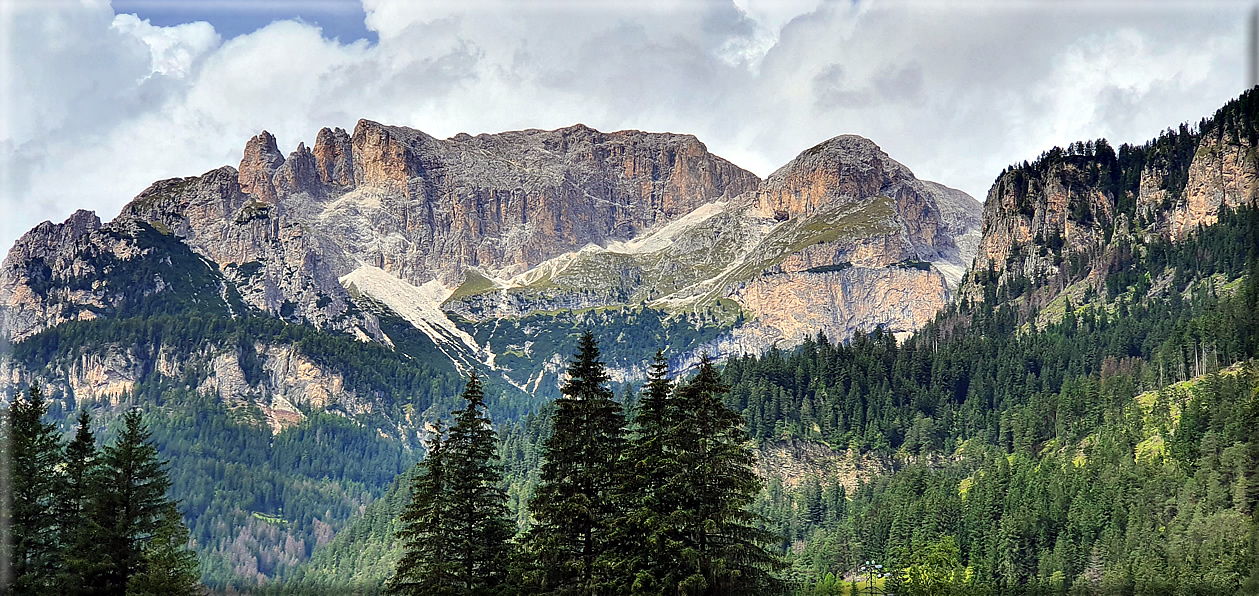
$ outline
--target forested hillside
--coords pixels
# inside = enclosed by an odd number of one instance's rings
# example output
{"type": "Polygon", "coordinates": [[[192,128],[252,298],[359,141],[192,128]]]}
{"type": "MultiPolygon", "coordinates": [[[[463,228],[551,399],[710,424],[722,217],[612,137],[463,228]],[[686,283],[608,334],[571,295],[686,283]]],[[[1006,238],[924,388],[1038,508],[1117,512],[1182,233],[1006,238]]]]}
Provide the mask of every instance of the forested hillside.
{"type": "MultiPolygon", "coordinates": [[[[1259,495],[1259,370],[1255,363],[1256,290],[1252,273],[1259,220],[1254,209],[1242,209],[1181,243],[1157,243],[1142,268],[1186,280],[1161,292],[1133,291],[1078,307],[1066,306],[1060,320],[1042,329],[1018,325],[1013,309],[997,300],[951,308],[925,330],[902,344],[881,331],[840,346],[821,337],[794,351],[730,360],[722,377],[732,386],[725,403],[743,415],[750,433],[762,444],[799,439],[888,461],[895,473],[848,485],[819,471],[792,488],[773,478],[753,509],[765,517],[793,564],[787,575],[802,593],[836,593],[863,561],[874,560],[903,574],[888,579],[911,593],[931,577],[964,592],[1201,593],[1235,593],[1249,580],[1257,562],[1253,512],[1259,495]],[[939,568],[913,570],[921,575],[916,585],[907,570],[929,554],[939,568]],[[1176,275],[1192,262],[1199,272],[1176,275]]],[[[536,476],[537,442],[549,433],[542,416],[500,427],[501,452],[514,493],[536,476]]],[[[404,502],[397,499],[353,526],[369,545],[386,539],[393,518],[380,512],[391,506],[396,516],[404,502]]],[[[365,544],[350,538],[314,556],[333,569],[365,544]]]]}
{"type": "MultiPolygon", "coordinates": [[[[902,593],[1022,593],[1149,594],[1259,593],[1259,533],[1253,512],[1259,501],[1259,279],[1259,209],[1222,203],[1214,220],[1177,234],[1159,209],[1174,209],[1191,163],[1182,146],[1219,141],[1247,143],[1255,115],[1253,91],[1196,127],[1170,131],[1146,146],[1123,146],[1118,155],[1098,142],[1049,151],[1040,161],[1011,169],[1056,176],[1094,171],[1092,203],[1070,208],[1062,231],[1082,223],[1097,232],[1096,244],[1072,244],[1060,235],[1042,234],[1009,253],[1041,260],[1026,268],[1016,255],[969,272],[963,297],[903,343],[881,330],[838,344],[820,335],[797,349],[731,359],[723,369],[727,405],[740,414],[757,445],[819,445],[835,459],[881,464],[841,475],[824,466],[794,465],[792,472],[769,469],[767,488],[751,507],[781,539],[779,549],[792,563],[783,576],[802,594],[846,594],[865,562],[874,561],[892,572],[884,586],[902,593]],[[1139,179],[1156,166],[1168,204],[1136,212],[1139,179]]],[[[506,484],[522,530],[530,523],[523,509],[543,460],[538,445],[551,433],[546,412],[499,425],[506,484]]],[[[404,499],[373,508],[370,518],[351,526],[370,543],[385,540],[404,499]]],[[[328,576],[348,574],[358,542],[348,539],[314,555],[328,576]]],[[[638,397],[628,392],[622,399],[632,420],[638,397]]],[[[372,593],[384,574],[356,586],[372,593]]]]}

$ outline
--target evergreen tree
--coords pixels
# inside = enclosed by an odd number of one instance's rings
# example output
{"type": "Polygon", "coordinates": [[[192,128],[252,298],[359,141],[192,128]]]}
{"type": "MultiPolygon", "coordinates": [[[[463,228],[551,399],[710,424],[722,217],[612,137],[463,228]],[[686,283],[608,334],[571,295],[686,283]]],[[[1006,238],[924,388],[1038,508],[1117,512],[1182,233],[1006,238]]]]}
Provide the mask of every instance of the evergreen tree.
{"type": "Polygon", "coordinates": [[[729,389],[706,354],[701,361],[697,375],[679,388],[675,402],[679,410],[668,448],[675,449],[680,473],[663,490],[679,506],[672,517],[686,549],[685,577],[671,593],[719,595],[779,593],[785,588],[773,574],[783,564],[763,547],[775,541],[773,535],[754,526],[759,518],[746,509],[763,487],[754,470],[754,458],[748,447],[749,439],[743,427],[741,415],[726,407],[722,399],[729,389]]]}
{"type": "Polygon", "coordinates": [[[455,577],[464,594],[488,594],[500,589],[505,585],[510,550],[509,543],[515,532],[514,524],[508,519],[507,494],[502,487],[502,470],[497,461],[497,438],[487,414],[481,383],[473,371],[463,393],[467,405],[454,413],[455,421],[445,447],[445,462],[451,499],[450,522],[454,541],[451,545],[455,577]]]}
{"type": "Polygon", "coordinates": [[[455,595],[460,593],[457,581],[457,563],[450,554],[454,543],[450,489],[446,461],[444,429],[440,422],[436,426],[425,457],[417,466],[422,470],[414,478],[411,489],[412,497],[400,517],[402,528],[396,535],[403,541],[403,555],[397,565],[396,574],[387,582],[386,591],[397,594],[433,596],[455,595]]]}
{"type": "Polygon", "coordinates": [[[48,407],[38,386],[31,385],[24,398],[18,395],[9,408],[8,416],[10,480],[10,495],[9,516],[11,548],[9,559],[12,567],[13,593],[46,593],[52,589],[52,581],[58,570],[60,557],[55,502],[58,479],[58,467],[62,461],[61,444],[54,425],[42,421],[48,407]]]}
{"type": "Polygon", "coordinates": [[[624,466],[625,472],[621,498],[624,514],[616,523],[615,550],[607,567],[631,583],[630,592],[634,594],[661,594],[667,586],[677,584],[677,562],[683,558],[682,543],[669,521],[678,504],[667,499],[664,490],[672,478],[680,473],[677,460],[671,458],[665,447],[671,431],[679,422],[674,420],[679,409],[672,403],[673,383],[668,377],[668,365],[662,351],[658,350],[648,371],[648,380],[643,388],[635,421],[635,431],[626,451],[624,466]]]}
{"type": "Polygon", "coordinates": [[[57,508],[57,516],[61,520],[60,535],[64,558],[64,566],[59,584],[62,592],[74,594],[91,593],[91,587],[98,582],[98,576],[104,569],[102,562],[106,557],[101,551],[97,538],[103,533],[93,510],[99,456],[94,435],[90,429],[91,417],[84,408],[77,417],[78,425],[75,436],[66,447],[64,472],[60,480],[57,508]]]}
{"type": "Polygon", "coordinates": [[[552,434],[544,443],[545,462],[542,467],[539,484],[528,507],[535,521],[527,540],[535,565],[528,579],[534,587],[547,594],[592,594],[607,591],[609,583],[624,580],[596,564],[608,558],[613,541],[613,521],[618,515],[617,498],[621,482],[619,465],[625,441],[625,417],[605,383],[608,377],[593,335],[587,331],[580,338],[578,352],[570,362],[567,381],[561,389],[562,397],[557,401],[552,434]]]}
{"type": "Polygon", "coordinates": [[[179,514],[173,503],[168,503],[161,515],[153,534],[144,547],[140,571],[129,578],[126,588],[127,596],[192,596],[201,594],[197,571],[198,563],[195,554],[186,548],[189,532],[181,523],[179,514]]]}
{"type": "Polygon", "coordinates": [[[122,430],[113,444],[105,447],[102,454],[100,474],[94,488],[97,493],[94,508],[101,530],[98,541],[105,558],[103,562],[106,566],[97,584],[105,593],[122,593],[130,579],[138,573],[160,573],[159,569],[146,569],[145,550],[163,524],[179,522],[171,520],[173,505],[166,495],[170,484],[165,462],[159,458],[139,409],[131,409],[124,413],[122,430]]]}

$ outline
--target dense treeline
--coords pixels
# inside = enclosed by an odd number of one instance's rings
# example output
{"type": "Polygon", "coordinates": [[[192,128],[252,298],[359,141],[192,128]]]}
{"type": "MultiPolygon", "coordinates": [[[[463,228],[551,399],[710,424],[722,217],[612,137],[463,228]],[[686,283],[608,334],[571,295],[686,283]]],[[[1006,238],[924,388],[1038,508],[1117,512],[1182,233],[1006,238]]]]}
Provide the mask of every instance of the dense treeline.
{"type": "MultiPolygon", "coordinates": [[[[887,586],[902,593],[1233,593],[1244,587],[1259,564],[1253,515],[1259,482],[1259,443],[1255,436],[1259,368],[1246,362],[1255,357],[1255,211],[1243,208],[1179,243],[1152,242],[1130,257],[1146,283],[1127,283],[1111,296],[1100,292],[1076,307],[1064,299],[1060,316],[1037,326],[1021,323],[1006,295],[998,300],[994,276],[981,286],[987,300],[954,305],[920,333],[900,344],[881,330],[840,345],[819,337],[792,351],[730,360],[716,384],[732,388],[716,392],[761,444],[806,440],[883,462],[893,473],[847,486],[818,472],[792,487],[771,476],[765,490],[743,504],[762,519],[752,524],[780,538],[775,549],[792,563],[781,577],[803,594],[846,594],[866,560],[885,565],[887,586]],[[1157,291],[1147,281],[1162,278],[1157,291]]],[[[546,492],[547,438],[570,436],[559,453],[578,452],[592,442],[555,428],[563,400],[539,413],[499,425],[498,457],[506,469],[503,485],[518,526],[529,531],[538,518],[530,498],[546,492]]],[[[639,462],[620,485],[660,495],[670,468],[659,459],[653,427],[659,395],[686,396],[685,386],[661,390],[664,366],[658,361],[647,385],[619,400],[630,407],[625,421],[587,411],[586,419],[603,419],[602,429],[630,426],[622,460],[639,462]]],[[[656,578],[671,577],[660,561],[687,559],[668,539],[618,552],[617,536],[653,536],[649,520],[666,519],[641,492],[610,530],[591,524],[591,544],[607,543],[621,578],[632,568],[644,573],[629,589],[651,591],[656,578]]],[[[567,552],[580,579],[598,585],[599,559],[578,557],[582,549],[567,552]]],[[[522,565],[513,581],[529,579],[530,566],[522,565]]],[[[518,555],[527,554],[532,541],[520,539],[518,555]]]]}
{"type": "Polygon", "coordinates": [[[2,556],[5,567],[0,575],[0,585],[15,594],[200,594],[196,557],[188,548],[188,533],[174,502],[168,496],[167,463],[160,459],[138,409],[125,412],[115,441],[99,449],[87,411],[81,411],[73,440],[64,445],[54,425],[44,420],[48,405],[38,387],[32,386],[24,396],[17,396],[4,414],[5,473],[8,491],[2,513],[8,533],[2,556]]]}
{"type": "Polygon", "coordinates": [[[1100,423],[1104,405],[1078,398],[1068,385],[1070,380],[1117,370],[1133,371],[1127,400],[1139,390],[1153,390],[1255,355],[1259,340],[1256,276],[1226,286],[1219,281],[1239,279],[1253,260],[1254,242],[1259,236],[1259,210],[1247,209],[1225,215],[1219,224],[1203,229],[1193,241],[1164,245],[1135,258],[1134,267],[1144,270],[1161,263],[1171,276],[1187,279],[1182,286],[1169,285],[1153,297],[1127,289],[1109,303],[1100,298],[1076,308],[1065,298],[1062,318],[1033,332],[1019,323],[1015,307],[996,299],[995,279],[982,287],[989,298],[980,303],[954,305],[901,345],[880,330],[842,346],[820,338],[810,340],[790,355],[774,349],[762,356],[730,359],[723,374],[732,387],[727,403],[745,416],[751,436],[760,441],[791,437],[824,441],[835,447],[890,452],[902,449],[910,453],[944,450],[971,438],[1008,448],[1033,446],[1053,437],[1060,425],[1076,425],[1081,433],[1100,423]],[[1036,412],[1015,413],[1026,404],[1035,404],[1036,412]],[[1203,278],[1193,272],[1195,267],[1214,275],[1203,278]],[[1229,244],[1216,239],[1247,239],[1229,244]]]}
{"type": "Polygon", "coordinates": [[[678,387],[669,379],[663,355],[658,353],[632,431],[622,405],[614,400],[594,336],[586,332],[571,363],[542,450],[543,457],[537,483],[527,506],[531,526],[514,540],[496,442],[475,375],[463,393],[467,403],[447,433],[439,423],[412,485],[412,500],[400,517],[403,554],[386,589],[399,594],[774,594],[786,587],[774,574],[782,565],[765,547],[774,537],[754,525],[759,519],[747,509],[761,485],[739,416],[720,401],[727,389],[712,363],[704,359],[696,376],[678,387]]]}
{"type": "Polygon", "coordinates": [[[985,301],[955,305],[902,345],[881,331],[839,346],[818,337],[793,352],[731,360],[724,374],[733,387],[728,404],[743,411],[754,437],[764,442],[802,438],[880,458],[899,470],[864,484],[841,486],[834,478],[810,477],[795,488],[772,482],[756,507],[798,551],[792,573],[811,593],[835,594],[863,561],[876,560],[897,571],[889,587],[908,593],[1077,593],[1152,594],[1259,593],[1259,534],[1253,513],[1259,500],[1259,365],[1253,364],[1259,337],[1256,273],[1259,213],[1246,207],[1179,243],[1157,241],[1130,255],[1130,267],[1144,274],[1075,308],[1064,299],[1060,318],[1047,325],[1022,324],[1007,296],[997,297],[995,276],[982,279],[985,301]]]}
{"type": "MultiPolygon", "coordinates": [[[[102,347],[112,347],[140,366],[137,384],[119,400],[125,406],[143,406],[162,457],[170,461],[171,494],[181,500],[201,563],[202,580],[213,589],[254,589],[271,579],[281,579],[317,547],[327,543],[360,508],[380,496],[392,479],[415,463],[420,454],[406,446],[418,443],[411,427],[397,425],[410,414],[451,411],[460,381],[449,361],[425,355],[424,349],[435,351],[431,341],[391,329],[392,336],[412,350],[407,354],[342,336],[259,316],[230,317],[210,311],[73,322],[51,328],[11,347],[14,360],[53,379],[72,371],[81,355],[99,355],[102,347]],[[277,433],[268,425],[265,413],[251,402],[227,403],[214,393],[199,392],[213,374],[213,359],[225,353],[236,358],[247,384],[260,387],[256,396],[263,399],[265,353],[258,346],[289,346],[324,369],[343,378],[347,389],[380,407],[354,415],[335,402],[324,411],[302,407],[301,421],[277,433]],[[161,361],[182,361],[181,376],[171,377],[155,371],[161,361]]],[[[88,407],[104,422],[115,418],[117,409],[54,392],[47,417],[69,433],[77,408],[88,407]]]]}

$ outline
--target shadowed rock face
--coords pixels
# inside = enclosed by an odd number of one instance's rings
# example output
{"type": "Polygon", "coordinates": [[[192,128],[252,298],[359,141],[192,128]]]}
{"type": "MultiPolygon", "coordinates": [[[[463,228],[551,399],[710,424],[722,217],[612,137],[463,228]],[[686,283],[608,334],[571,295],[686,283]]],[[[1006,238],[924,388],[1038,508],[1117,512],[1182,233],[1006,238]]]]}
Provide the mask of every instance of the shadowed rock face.
{"type": "Polygon", "coordinates": [[[325,127],[318,132],[313,152],[316,163],[316,170],[321,183],[340,187],[349,187],[354,185],[353,155],[350,137],[342,128],[329,129],[325,127]]]}

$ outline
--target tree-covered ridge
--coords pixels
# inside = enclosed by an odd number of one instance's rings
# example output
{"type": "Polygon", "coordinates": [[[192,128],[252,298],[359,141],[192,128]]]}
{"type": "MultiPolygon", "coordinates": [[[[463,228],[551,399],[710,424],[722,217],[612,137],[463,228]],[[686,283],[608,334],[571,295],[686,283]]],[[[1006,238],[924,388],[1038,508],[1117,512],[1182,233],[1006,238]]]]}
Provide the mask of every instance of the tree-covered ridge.
{"type": "MultiPolygon", "coordinates": [[[[1153,292],[1139,280],[1108,301],[1100,297],[1079,309],[1062,299],[1057,320],[1034,330],[1019,317],[1019,306],[996,292],[995,283],[983,286],[989,297],[980,302],[955,304],[902,344],[880,330],[845,345],[815,338],[789,354],[774,350],[762,356],[730,359],[723,374],[732,387],[727,404],[744,414],[752,437],[761,441],[793,437],[823,441],[837,448],[917,453],[950,449],[969,438],[1004,447],[1036,445],[1054,436],[1056,423],[1039,412],[1015,415],[1016,408],[1034,403],[1063,401],[1064,384],[1077,378],[1123,370],[1134,373],[1132,394],[1190,378],[1253,356],[1259,344],[1255,275],[1244,276],[1256,250],[1249,241],[1259,238],[1259,211],[1243,208],[1185,242],[1154,245],[1158,248],[1135,256],[1131,266],[1174,281],[1153,292]]],[[[1072,422],[1084,429],[1101,422],[1096,403],[1067,403],[1072,422]]]]}
{"type": "Polygon", "coordinates": [[[1254,364],[1259,340],[1257,275],[1259,211],[1244,207],[1181,242],[1156,241],[1129,256],[1135,278],[1112,278],[1112,290],[1076,307],[1064,297],[1050,317],[1020,316],[1019,304],[987,282],[984,301],[958,303],[902,345],[881,332],[838,346],[820,338],[792,352],[732,360],[725,370],[732,408],[743,410],[755,438],[770,442],[795,437],[884,455],[898,470],[863,484],[840,486],[835,478],[813,477],[794,489],[772,481],[756,507],[798,551],[792,572],[809,593],[830,594],[865,561],[876,560],[899,572],[889,579],[891,588],[920,594],[927,577],[953,577],[950,589],[970,593],[1044,593],[1191,594],[1259,591],[1259,535],[1253,511],[1259,498],[1259,365],[1254,364]],[[928,573],[914,565],[943,553],[945,561],[928,573]]]}
{"type": "MultiPolygon", "coordinates": [[[[966,276],[960,293],[971,301],[981,299],[1016,302],[1021,323],[1034,317],[1066,292],[1077,304],[1104,293],[1109,300],[1133,285],[1139,293],[1159,286],[1164,263],[1151,254],[1195,236],[1205,222],[1228,216],[1230,210],[1255,206],[1249,179],[1255,163],[1255,131],[1259,129],[1259,88],[1247,91],[1195,125],[1182,124],[1141,145],[1124,144],[1116,150],[1104,139],[1051,148],[1034,161],[1009,166],[996,178],[985,207],[984,234],[976,264],[966,276]],[[1193,170],[1196,187],[1185,192],[1193,170]]],[[[1238,242],[1201,245],[1197,248],[1244,257],[1251,240],[1243,235],[1238,242]]],[[[1207,254],[1205,261],[1216,260],[1220,254],[1207,254]]],[[[1181,255],[1193,258],[1192,251],[1180,250],[1181,255]]],[[[1193,270],[1179,267],[1180,276],[1193,270]]],[[[1183,287],[1184,276],[1175,283],[1183,287]]]]}
{"type": "MultiPolygon", "coordinates": [[[[1189,166],[1202,140],[1207,139],[1252,147],[1259,146],[1259,89],[1252,88],[1224,105],[1211,117],[1202,119],[1194,125],[1186,123],[1165,130],[1156,138],[1141,144],[1121,144],[1117,151],[1104,139],[1072,143],[1065,148],[1056,146],[1044,152],[1035,160],[1009,166],[1003,170],[997,181],[1012,175],[1013,186],[995,185],[998,193],[1013,191],[1019,198],[1028,196],[1029,186],[1064,165],[1071,165],[1079,175],[1066,180],[1067,184],[1076,184],[1079,189],[1096,189],[1102,192],[1114,208],[1115,215],[1125,214],[1131,222],[1137,219],[1136,202],[1143,169],[1150,168],[1161,171],[1160,189],[1168,191],[1168,201],[1181,198],[1188,179],[1189,166]]],[[[1077,204],[1073,215],[1078,221],[1087,222],[1093,217],[1084,204],[1077,204]]],[[[1031,209],[1030,203],[1021,203],[1022,209],[1031,209]]]]}
{"type": "MultiPolygon", "coordinates": [[[[975,441],[964,444],[945,461],[926,457],[894,473],[851,488],[848,500],[816,481],[792,493],[780,490],[769,501],[779,508],[783,529],[807,540],[794,569],[808,585],[829,574],[844,576],[865,560],[877,560],[896,570],[911,567],[940,540],[951,540],[958,548],[948,568],[963,571],[953,587],[971,593],[1231,594],[1258,590],[1259,546],[1253,511],[1259,499],[1259,426],[1259,369],[1253,363],[1221,373],[1212,373],[1185,387],[1169,388],[1124,401],[1131,379],[1121,375],[1079,383],[1089,398],[1104,403],[1105,419],[1080,440],[1066,434],[1035,451],[1010,451],[975,441]]],[[[897,580],[910,593],[910,581],[902,574],[897,580]]]]}

